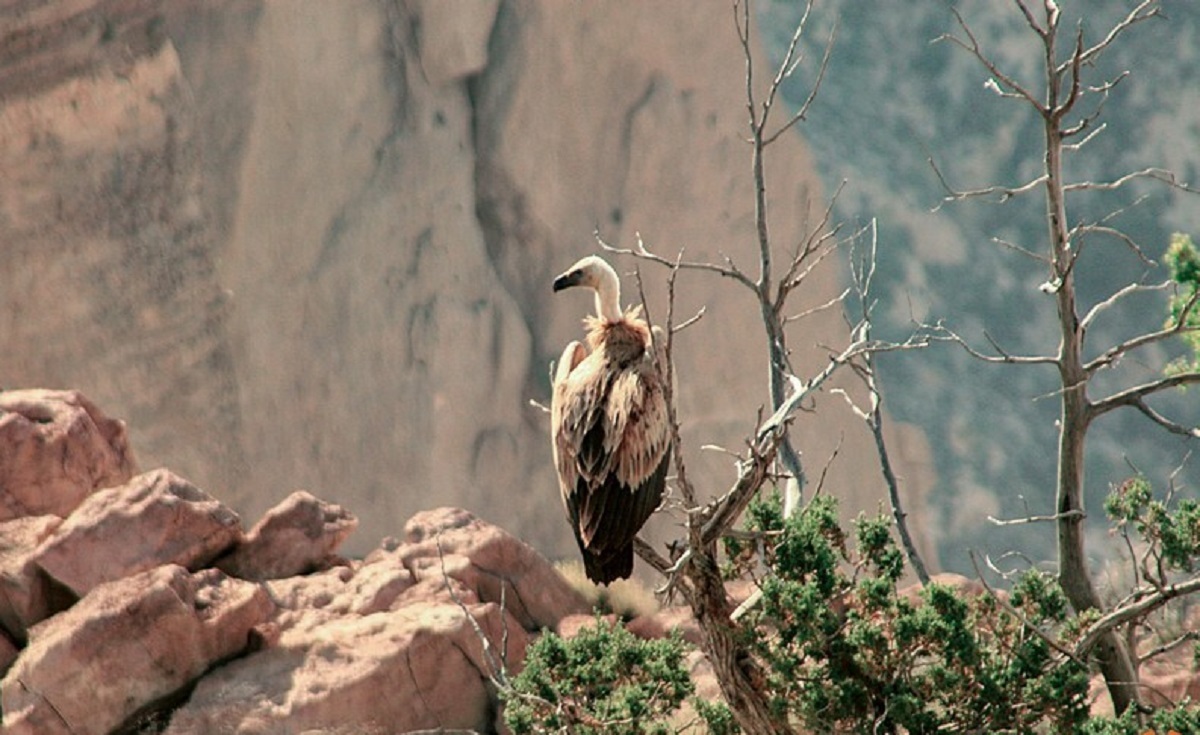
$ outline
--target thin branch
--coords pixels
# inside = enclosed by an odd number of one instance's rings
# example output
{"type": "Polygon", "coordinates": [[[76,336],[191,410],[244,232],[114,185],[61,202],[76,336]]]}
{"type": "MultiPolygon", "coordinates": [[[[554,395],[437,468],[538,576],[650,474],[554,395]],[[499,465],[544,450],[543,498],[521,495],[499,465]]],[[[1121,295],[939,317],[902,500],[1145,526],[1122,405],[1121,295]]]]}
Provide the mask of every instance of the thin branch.
{"type": "MultiPolygon", "coordinates": [[[[506,658],[507,651],[502,651],[500,659],[496,658],[491,640],[482,629],[478,622],[457,593],[452,584],[446,568],[443,548],[441,542],[441,532],[439,531],[435,539],[444,585],[453,602],[458,606],[470,624],[480,642],[485,659],[490,670],[487,674],[492,683],[500,689],[509,689],[504,662],[506,658]]],[[[501,616],[505,614],[503,607],[501,607],[501,616]]],[[[505,582],[501,581],[502,589],[505,582]]]]}
{"type": "Polygon", "coordinates": [[[803,53],[797,54],[797,50],[813,8],[814,1],[810,0],[806,4],[801,18],[793,32],[783,59],[770,85],[766,99],[763,103],[764,113],[764,119],[773,105],[779,89],[784,79],[790,76],[802,61],[803,53]]]}
{"type": "Polygon", "coordinates": [[[942,201],[952,201],[996,195],[1000,195],[995,203],[1002,203],[1016,196],[1033,191],[1046,182],[1048,177],[1044,174],[1026,183],[1016,186],[1007,186],[997,185],[971,190],[957,190],[951,186],[931,155],[927,160],[947,194],[942,201]]]}
{"type": "Polygon", "coordinates": [[[1132,294],[1165,290],[1173,284],[1170,280],[1161,283],[1150,285],[1135,283],[1128,284],[1114,293],[1106,299],[1093,306],[1081,320],[1079,326],[1081,330],[1086,330],[1099,315],[1112,307],[1122,299],[1132,294]]]}
{"type": "Polygon", "coordinates": [[[1175,324],[1154,332],[1147,333],[1127,340],[1110,348],[1100,355],[1083,366],[1085,372],[1089,375],[1102,368],[1112,364],[1123,355],[1133,350],[1153,344],[1183,333],[1196,330],[1188,325],[1189,318],[1200,299],[1200,288],[1191,294],[1181,310],[1175,324]]]}
{"type": "MultiPolygon", "coordinates": [[[[1145,397],[1173,388],[1193,384],[1200,383],[1200,372],[1190,371],[1164,377],[1125,389],[1093,403],[1090,410],[1093,417],[1102,415],[1114,409],[1124,406],[1139,407],[1145,397]]],[[[1142,412],[1149,411],[1147,406],[1142,412]]]]}
{"type": "Polygon", "coordinates": [[[1184,644],[1193,641],[1200,640],[1200,632],[1194,631],[1187,631],[1173,640],[1155,647],[1143,655],[1139,656],[1139,663],[1143,663],[1156,657],[1167,653],[1178,648],[1184,644]]]}
{"type": "MultiPolygon", "coordinates": [[[[1062,147],[1064,151],[1077,152],[1107,129],[1107,123],[1104,123],[1092,129],[1082,140],[1069,144],[1064,143],[1062,147]]],[[[1094,120],[1094,116],[1100,114],[1098,109],[1093,115],[1083,121],[1075,128],[1063,132],[1065,137],[1069,137],[1080,132],[1094,120]]]]}
{"type": "Polygon", "coordinates": [[[935,39],[934,42],[949,42],[962,48],[969,52],[992,74],[993,78],[1030,104],[1043,115],[1047,114],[1047,108],[1029,90],[1001,70],[983,51],[977,39],[957,9],[952,6],[950,9],[959,25],[967,37],[968,41],[963,40],[952,34],[944,34],[935,39]]]}
{"type": "Polygon", "coordinates": [[[1135,171],[1108,182],[1079,182],[1062,186],[1065,192],[1086,191],[1110,191],[1118,189],[1135,180],[1146,178],[1162,182],[1173,188],[1190,193],[1200,193],[1200,189],[1195,189],[1187,183],[1178,181],[1174,172],[1168,170],[1152,167],[1135,171]]]}
{"type": "Polygon", "coordinates": [[[1150,259],[1136,242],[1130,236],[1118,229],[1109,226],[1094,224],[1092,225],[1079,225],[1071,230],[1069,237],[1073,238],[1085,234],[1097,234],[1110,236],[1118,240],[1134,253],[1147,268],[1155,265],[1154,261],[1150,259]]]}
{"type": "Polygon", "coordinates": [[[1003,247],[1014,251],[1037,262],[1047,266],[1052,266],[1052,259],[1011,242],[998,237],[992,237],[992,242],[1003,247]]]}
{"type": "Polygon", "coordinates": [[[774,133],[762,140],[764,146],[770,145],[783,134],[801,121],[806,119],[808,111],[815,100],[826,74],[838,28],[836,23],[830,32],[818,71],[817,76],[809,93],[797,112],[782,126],[774,133]]]}
{"type": "Polygon", "coordinates": [[[677,268],[683,270],[694,270],[711,272],[732,279],[753,290],[758,290],[753,281],[735,266],[730,259],[726,257],[727,266],[720,266],[712,263],[675,260],[671,260],[650,251],[645,246],[640,234],[636,235],[637,247],[632,249],[628,248],[618,248],[610,245],[605,241],[597,230],[593,234],[600,247],[607,252],[623,255],[628,255],[655,263],[670,268],[677,268]]]}
{"type": "Polygon", "coordinates": [[[1140,4],[1133,8],[1125,18],[1111,29],[1104,39],[1081,53],[1079,57],[1080,63],[1091,63],[1095,57],[1104,52],[1108,47],[1112,45],[1119,35],[1134,25],[1154,17],[1161,17],[1160,8],[1155,7],[1157,0],[1143,0],[1140,4]]]}
{"type": "Polygon", "coordinates": [[[701,306],[699,310],[694,315],[678,325],[673,325],[671,328],[672,334],[676,334],[700,321],[704,316],[706,312],[706,306],[701,306]]]}
{"type": "Polygon", "coordinates": [[[785,324],[800,320],[839,305],[843,303],[850,292],[850,288],[848,287],[840,293],[827,301],[823,303],[787,317],[783,320],[785,324]]]}
{"type": "Polygon", "coordinates": [[[1172,433],[1193,438],[1200,438],[1200,428],[1194,427],[1187,427],[1169,419],[1157,412],[1144,401],[1139,399],[1135,401],[1132,405],[1150,419],[1166,430],[1172,433]]]}
{"type": "Polygon", "coordinates": [[[1052,365],[1057,364],[1058,359],[1054,356],[1030,355],[1013,355],[1003,350],[994,339],[985,333],[985,336],[998,354],[992,355],[981,352],[972,346],[962,337],[944,325],[933,325],[927,327],[934,338],[940,341],[948,341],[958,345],[971,356],[982,361],[997,364],[1019,364],[1030,365],[1047,364],[1052,365]]]}
{"type": "Polygon", "coordinates": [[[1090,650],[1107,634],[1120,626],[1144,616],[1174,599],[1200,591],[1200,576],[1177,584],[1168,585],[1153,589],[1142,589],[1143,595],[1136,601],[1118,607],[1098,619],[1088,628],[1083,636],[1076,644],[1074,650],[1076,657],[1085,658],[1090,650]]]}
{"type": "Polygon", "coordinates": [[[986,519],[994,525],[1002,527],[1044,522],[1056,522],[1065,519],[1077,517],[1083,518],[1087,515],[1081,509],[1074,509],[1066,512],[1048,515],[1032,515],[1020,518],[1010,519],[999,519],[989,514],[986,519]]]}

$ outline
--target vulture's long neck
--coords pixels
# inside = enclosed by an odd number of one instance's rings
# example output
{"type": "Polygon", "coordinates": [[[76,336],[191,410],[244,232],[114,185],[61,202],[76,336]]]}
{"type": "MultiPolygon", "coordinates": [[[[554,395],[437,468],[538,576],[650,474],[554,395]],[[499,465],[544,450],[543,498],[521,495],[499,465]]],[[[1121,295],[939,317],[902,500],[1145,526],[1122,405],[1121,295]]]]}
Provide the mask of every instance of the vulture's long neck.
{"type": "Polygon", "coordinates": [[[601,277],[596,288],[596,304],[597,314],[605,321],[609,323],[619,322],[623,317],[620,307],[620,284],[616,273],[610,267],[601,271],[601,277]]]}

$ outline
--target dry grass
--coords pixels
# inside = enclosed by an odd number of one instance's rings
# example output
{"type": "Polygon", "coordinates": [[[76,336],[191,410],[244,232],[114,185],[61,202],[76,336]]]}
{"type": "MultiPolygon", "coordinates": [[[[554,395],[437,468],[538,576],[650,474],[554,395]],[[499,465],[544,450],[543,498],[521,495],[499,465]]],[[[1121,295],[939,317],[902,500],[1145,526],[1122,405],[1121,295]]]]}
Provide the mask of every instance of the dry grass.
{"type": "Polygon", "coordinates": [[[603,614],[612,613],[624,620],[629,620],[658,611],[659,606],[652,589],[636,579],[620,580],[606,587],[598,585],[587,579],[582,563],[576,560],[563,560],[555,563],[555,567],[566,580],[585,597],[593,608],[598,608],[603,614]]]}

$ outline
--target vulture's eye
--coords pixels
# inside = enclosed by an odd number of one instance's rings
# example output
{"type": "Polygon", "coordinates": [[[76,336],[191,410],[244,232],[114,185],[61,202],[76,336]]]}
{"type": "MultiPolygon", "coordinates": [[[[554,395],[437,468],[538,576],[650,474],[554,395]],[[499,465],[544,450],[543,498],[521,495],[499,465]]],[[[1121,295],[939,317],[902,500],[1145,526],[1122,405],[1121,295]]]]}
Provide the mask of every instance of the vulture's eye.
{"type": "Polygon", "coordinates": [[[583,272],[579,269],[577,269],[571,272],[570,277],[572,278],[576,278],[581,276],[583,272]]]}

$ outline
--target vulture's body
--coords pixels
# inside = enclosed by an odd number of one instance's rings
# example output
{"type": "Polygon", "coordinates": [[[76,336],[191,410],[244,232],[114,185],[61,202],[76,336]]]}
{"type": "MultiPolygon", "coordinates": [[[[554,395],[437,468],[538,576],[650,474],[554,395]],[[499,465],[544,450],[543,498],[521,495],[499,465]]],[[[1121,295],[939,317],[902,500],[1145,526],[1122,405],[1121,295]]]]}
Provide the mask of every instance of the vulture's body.
{"type": "Polygon", "coordinates": [[[598,317],[587,317],[587,348],[577,341],[567,345],[555,372],[552,399],[552,435],[555,460],[564,504],[582,554],[587,577],[603,585],[632,575],[634,537],[662,500],[669,459],[669,427],[661,330],[651,330],[637,307],[624,312],[619,309],[619,284],[615,273],[604,261],[594,257],[582,260],[555,281],[555,291],[575,285],[591,286],[597,293],[598,317]]]}

